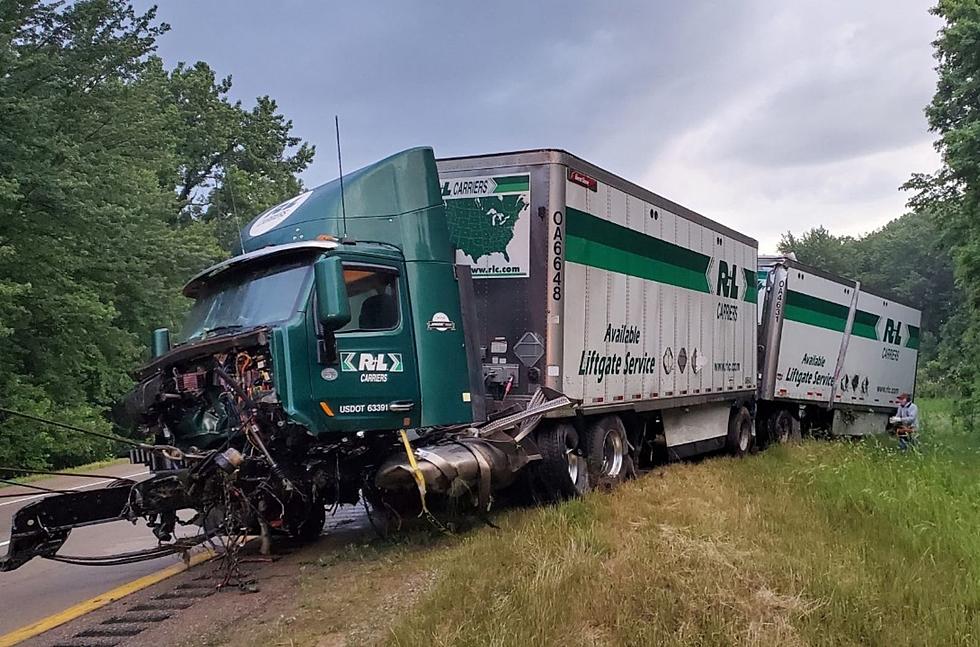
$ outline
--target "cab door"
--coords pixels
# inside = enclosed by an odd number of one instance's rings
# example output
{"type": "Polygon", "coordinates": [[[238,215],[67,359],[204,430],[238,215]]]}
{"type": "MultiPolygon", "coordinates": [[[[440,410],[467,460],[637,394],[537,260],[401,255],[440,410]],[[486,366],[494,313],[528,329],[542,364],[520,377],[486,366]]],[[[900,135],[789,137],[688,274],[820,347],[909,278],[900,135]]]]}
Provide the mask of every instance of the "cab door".
{"type": "Polygon", "coordinates": [[[420,418],[420,398],[413,332],[410,317],[407,286],[403,263],[348,260],[343,263],[344,275],[351,311],[351,322],[336,332],[336,361],[328,364],[318,364],[319,375],[312,375],[312,391],[325,418],[327,428],[333,431],[386,430],[413,427],[420,418]]]}

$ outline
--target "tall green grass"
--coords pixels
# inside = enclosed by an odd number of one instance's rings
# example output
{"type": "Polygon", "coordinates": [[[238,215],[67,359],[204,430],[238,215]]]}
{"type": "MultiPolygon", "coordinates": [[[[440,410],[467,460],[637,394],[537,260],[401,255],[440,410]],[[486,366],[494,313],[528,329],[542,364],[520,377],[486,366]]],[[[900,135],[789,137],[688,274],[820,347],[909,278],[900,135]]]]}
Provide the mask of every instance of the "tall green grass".
{"type": "Polygon", "coordinates": [[[923,406],[921,439],[915,451],[900,452],[894,439],[871,439],[858,443],[808,444],[798,448],[779,448],[752,461],[731,466],[746,496],[781,501],[787,508],[769,507],[772,530],[761,543],[770,550],[762,565],[775,577],[785,578],[809,596],[823,602],[822,608],[798,622],[813,643],[894,644],[980,644],[980,465],[980,438],[952,427],[949,401],[929,401],[923,406]],[[773,483],[783,484],[783,492],[771,494],[773,483]],[[794,545],[800,551],[797,559],[792,556],[794,545]]]}
{"type": "Polygon", "coordinates": [[[616,489],[555,506],[501,512],[494,517],[499,529],[480,527],[455,537],[409,535],[392,542],[375,542],[343,551],[328,542],[323,557],[301,566],[296,599],[275,624],[258,629],[252,624],[216,630],[214,644],[360,645],[381,642],[399,646],[622,645],[980,645],[980,438],[951,424],[952,402],[937,400],[922,402],[922,429],[917,450],[901,453],[893,437],[855,441],[807,441],[799,445],[778,447],[741,459],[723,458],[667,465],[616,489]]]}
{"type": "Polygon", "coordinates": [[[854,442],[809,441],[799,446],[779,447],[744,460],[718,459],[669,466],[614,491],[546,509],[512,512],[501,517],[502,530],[472,533],[454,548],[431,557],[437,583],[417,608],[405,611],[391,633],[390,644],[483,645],[556,644],[571,645],[669,644],[980,645],[980,443],[975,436],[951,427],[949,401],[929,401],[922,406],[922,431],[917,451],[901,453],[891,437],[854,442]]]}

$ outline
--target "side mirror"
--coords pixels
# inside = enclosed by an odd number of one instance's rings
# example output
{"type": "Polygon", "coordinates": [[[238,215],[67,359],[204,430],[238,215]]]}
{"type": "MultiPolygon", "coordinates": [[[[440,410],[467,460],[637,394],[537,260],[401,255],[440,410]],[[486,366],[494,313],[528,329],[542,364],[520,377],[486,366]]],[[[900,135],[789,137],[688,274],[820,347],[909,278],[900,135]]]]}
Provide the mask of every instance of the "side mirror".
{"type": "Polygon", "coordinates": [[[326,331],[333,332],[347,324],[351,319],[351,314],[346,285],[344,280],[342,263],[340,258],[335,256],[325,256],[318,259],[314,265],[314,275],[317,313],[317,318],[326,331]]]}

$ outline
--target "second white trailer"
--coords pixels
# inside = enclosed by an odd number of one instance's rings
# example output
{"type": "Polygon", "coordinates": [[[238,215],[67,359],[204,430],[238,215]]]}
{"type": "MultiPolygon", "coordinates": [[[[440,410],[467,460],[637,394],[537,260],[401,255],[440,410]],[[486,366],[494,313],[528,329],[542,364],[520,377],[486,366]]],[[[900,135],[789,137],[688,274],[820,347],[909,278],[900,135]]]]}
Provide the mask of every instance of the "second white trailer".
{"type": "Polygon", "coordinates": [[[862,290],[859,282],[833,275],[785,257],[760,257],[759,279],[763,289],[763,306],[760,310],[760,385],[759,390],[761,427],[778,427],[778,434],[785,435],[788,426],[802,419],[841,435],[858,435],[883,431],[889,414],[895,411],[897,395],[914,392],[918,353],[921,312],[913,308],[862,290]]]}

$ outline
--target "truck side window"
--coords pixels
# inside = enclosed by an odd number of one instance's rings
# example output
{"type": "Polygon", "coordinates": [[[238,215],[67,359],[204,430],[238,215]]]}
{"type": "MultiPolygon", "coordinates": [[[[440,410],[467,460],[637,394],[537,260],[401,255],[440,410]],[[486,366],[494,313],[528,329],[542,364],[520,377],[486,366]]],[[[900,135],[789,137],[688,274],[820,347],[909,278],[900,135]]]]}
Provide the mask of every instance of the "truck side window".
{"type": "Polygon", "coordinates": [[[337,332],[377,331],[392,330],[398,327],[400,316],[398,297],[398,272],[384,268],[351,266],[344,268],[344,275],[351,311],[351,321],[337,332]]]}

